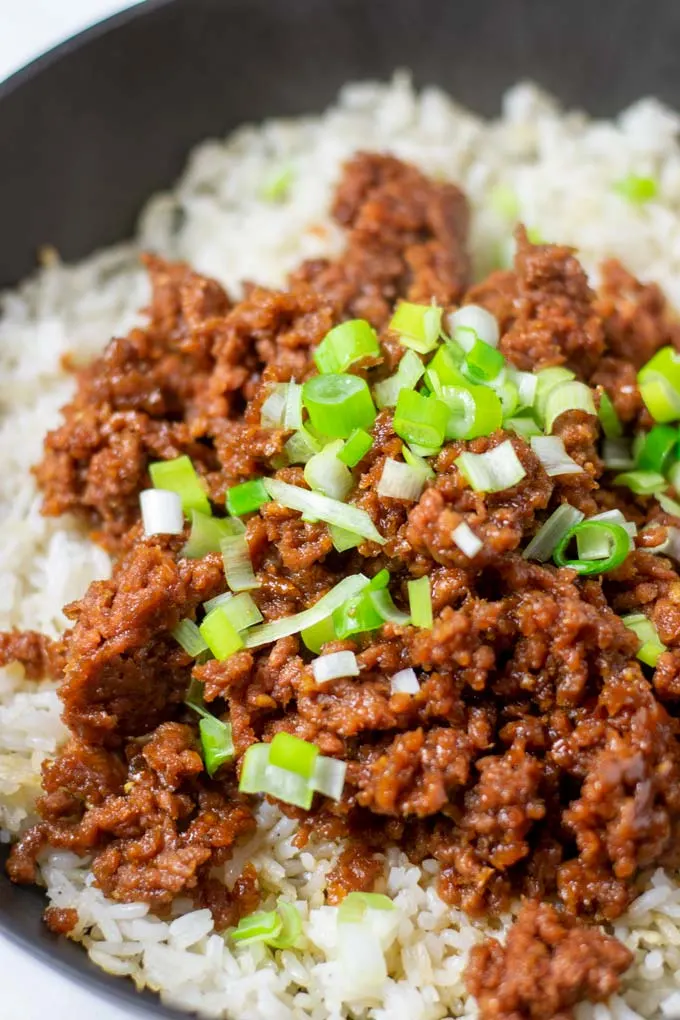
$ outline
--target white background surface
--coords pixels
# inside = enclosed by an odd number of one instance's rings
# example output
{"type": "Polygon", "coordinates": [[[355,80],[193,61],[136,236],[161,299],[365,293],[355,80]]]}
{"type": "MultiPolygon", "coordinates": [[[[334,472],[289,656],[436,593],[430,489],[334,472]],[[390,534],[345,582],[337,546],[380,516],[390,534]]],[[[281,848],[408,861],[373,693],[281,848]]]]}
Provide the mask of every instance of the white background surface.
{"type": "MultiPolygon", "coordinates": [[[[0,1015],[3,1020],[129,1020],[138,1015],[117,1008],[83,991],[78,987],[35,961],[0,937],[0,1015]]],[[[48,48],[85,27],[133,4],[134,0],[0,0],[0,81],[48,48]]]]}

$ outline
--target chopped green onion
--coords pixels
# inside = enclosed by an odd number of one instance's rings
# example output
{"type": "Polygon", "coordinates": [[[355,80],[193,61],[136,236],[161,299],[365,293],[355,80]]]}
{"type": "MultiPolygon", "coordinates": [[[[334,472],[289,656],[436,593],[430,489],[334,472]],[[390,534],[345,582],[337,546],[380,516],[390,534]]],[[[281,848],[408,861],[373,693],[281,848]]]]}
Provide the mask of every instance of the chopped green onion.
{"type": "Polygon", "coordinates": [[[661,507],[666,513],[680,517],[680,503],[664,494],[659,493],[656,497],[661,507]]]}
{"type": "Polygon", "coordinates": [[[373,445],[373,439],[371,435],[364,430],[359,428],[354,430],[347,439],[337,456],[341,462],[351,468],[355,467],[369,451],[373,445]]]}
{"type": "Polygon", "coordinates": [[[597,415],[590,387],[583,383],[576,381],[567,381],[552,387],[545,396],[544,409],[545,430],[552,433],[553,426],[557,419],[566,411],[579,410],[591,415],[597,415]]]}
{"type": "Polygon", "coordinates": [[[668,479],[670,483],[676,491],[680,491],[680,461],[676,461],[670,468],[667,473],[668,479]]]}
{"type": "MultiPolygon", "coordinates": [[[[353,574],[340,582],[310,608],[292,616],[273,621],[254,628],[244,636],[246,647],[250,648],[274,642],[283,637],[302,632],[309,636],[310,630],[331,616],[334,610],[366,587],[370,583],[363,574],[353,574]]],[[[313,652],[319,650],[312,647],[313,652]]],[[[333,640],[332,636],[326,640],[333,640]]]]}
{"type": "Polygon", "coordinates": [[[636,467],[642,470],[664,474],[668,468],[670,460],[677,447],[680,437],[676,428],[669,425],[656,425],[645,435],[642,442],[636,458],[636,467]]]}
{"type": "Polygon", "coordinates": [[[337,640],[337,635],[333,623],[332,615],[331,615],[308,627],[301,630],[301,637],[306,647],[311,651],[320,654],[324,645],[329,642],[337,640]]]}
{"type": "Polygon", "coordinates": [[[489,383],[497,378],[505,366],[505,359],[500,351],[481,340],[477,340],[466,356],[463,366],[463,371],[473,381],[479,383],[489,383]]]}
{"type": "Polygon", "coordinates": [[[421,468],[402,463],[388,457],[384,460],[383,469],[377,487],[378,495],[388,498],[401,499],[407,501],[416,501],[421,495],[427,476],[421,468]]]}
{"type": "Polygon", "coordinates": [[[338,922],[342,924],[353,923],[360,923],[363,919],[367,909],[385,911],[395,910],[395,905],[391,899],[383,894],[355,891],[347,894],[338,910],[338,922]]]}
{"type": "Polygon", "coordinates": [[[526,473],[510,441],[506,440],[498,446],[480,455],[465,451],[454,462],[475,492],[499,492],[518,484],[525,477],[526,473]]]}
{"type": "Polygon", "coordinates": [[[320,754],[316,761],[314,774],[309,784],[312,790],[337,801],[341,800],[344,787],[347,768],[346,762],[334,759],[320,754]]]}
{"type": "Polygon", "coordinates": [[[321,450],[322,444],[312,435],[308,429],[303,426],[292,435],[287,441],[284,446],[284,450],[288,458],[289,463],[294,464],[300,463],[305,464],[317,453],[321,450]]]}
{"type": "Polygon", "coordinates": [[[277,167],[267,176],[260,189],[260,196],[263,200],[271,202],[281,202],[287,197],[295,177],[295,172],[292,166],[286,163],[277,167]]]}
{"type": "Polygon", "coordinates": [[[334,610],[332,615],[334,631],[339,639],[344,639],[358,633],[364,633],[378,629],[384,624],[384,618],[375,606],[370,596],[370,590],[358,594],[349,599],[342,605],[334,610]]]}
{"type": "Polygon", "coordinates": [[[382,618],[383,622],[389,622],[396,625],[403,626],[407,625],[410,621],[410,615],[397,608],[387,588],[382,588],[369,591],[368,595],[375,609],[382,618]]]}
{"type": "Polygon", "coordinates": [[[201,558],[210,553],[220,551],[220,544],[223,538],[243,533],[244,525],[239,521],[226,518],[217,518],[192,510],[190,514],[191,520],[191,530],[189,539],[181,551],[181,556],[192,559],[201,558]]]}
{"type": "Polygon", "coordinates": [[[611,470],[625,471],[634,467],[634,459],[631,447],[631,442],[627,439],[622,438],[618,439],[605,439],[603,445],[602,455],[605,466],[611,470]]]}
{"type": "Polygon", "coordinates": [[[546,474],[550,477],[569,474],[583,473],[584,469],[567,454],[563,441],[560,437],[550,436],[531,436],[529,441],[532,449],[541,462],[546,474]]]}
{"type": "Polygon", "coordinates": [[[331,374],[312,377],[303,385],[303,402],[308,411],[313,427],[324,435],[334,438],[347,438],[356,428],[368,428],[374,423],[376,412],[368,385],[362,378],[349,374],[331,374]]]}
{"type": "Polygon", "coordinates": [[[390,572],[385,568],[383,568],[370,580],[369,587],[371,591],[377,591],[387,587],[390,581],[390,572]]]}
{"type": "Polygon", "coordinates": [[[329,524],[328,529],[335,550],[340,553],[359,546],[365,541],[362,536],[342,528],[329,524]]]}
{"type": "Polygon", "coordinates": [[[520,416],[510,418],[503,422],[504,429],[513,431],[516,434],[527,440],[534,436],[538,436],[542,435],[542,431],[533,418],[520,416]]]}
{"type": "Polygon", "coordinates": [[[426,460],[407,446],[402,447],[402,455],[405,461],[410,467],[419,471],[425,480],[434,479],[435,473],[426,460]]]}
{"type": "Polygon", "coordinates": [[[413,668],[409,667],[399,671],[390,678],[390,694],[397,694],[403,693],[413,695],[418,693],[420,689],[420,685],[416,674],[413,668]]]}
{"type": "Polygon", "coordinates": [[[617,181],[613,186],[613,190],[630,203],[636,205],[642,205],[652,200],[657,196],[658,190],[658,183],[654,178],[632,174],[632,173],[617,181]]]}
{"type": "Polygon", "coordinates": [[[532,559],[542,562],[547,562],[562,539],[574,526],[582,521],[584,517],[583,513],[569,504],[563,503],[547,518],[521,554],[526,559],[532,559]]]}
{"type": "Polygon", "coordinates": [[[199,729],[202,748],[202,754],[208,775],[212,778],[222,765],[234,759],[234,748],[232,736],[232,727],[213,716],[204,716],[199,723],[199,729]]]}
{"type": "Polygon", "coordinates": [[[431,305],[420,305],[405,301],[401,301],[398,305],[394,314],[389,324],[389,328],[399,334],[402,345],[412,349],[421,354],[425,354],[434,349],[437,344],[441,329],[442,308],[431,305]]]}
{"type": "Polygon", "coordinates": [[[394,416],[393,427],[396,434],[409,443],[413,443],[433,449],[439,448],[443,443],[449,416],[449,408],[435,397],[425,397],[413,390],[403,389],[399,395],[394,416]]]}
{"type": "Polygon", "coordinates": [[[472,530],[466,522],[461,522],[451,533],[452,540],[455,544],[466,557],[470,559],[474,558],[483,546],[483,542],[472,530]]]}
{"type": "Polygon", "coordinates": [[[510,417],[519,409],[519,393],[517,385],[511,379],[507,379],[499,385],[494,386],[495,391],[501,403],[503,419],[510,417]]]}
{"type": "Polygon", "coordinates": [[[357,319],[344,322],[329,331],[314,352],[314,360],[320,373],[324,374],[335,373],[344,373],[354,363],[368,357],[376,357],[381,354],[375,330],[366,320],[357,319]]]}
{"type": "Polygon", "coordinates": [[[641,643],[640,647],[637,653],[637,658],[647,665],[655,667],[661,654],[667,650],[666,645],[661,642],[656,627],[642,612],[625,616],[621,618],[622,623],[636,634],[641,643]]]}
{"type": "Polygon", "coordinates": [[[477,339],[494,348],[498,346],[500,335],[498,323],[494,315],[480,305],[469,304],[461,307],[449,316],[448,325],[454,337],[459,329],[465,329],[473,331],[477,339]]]}
{"type": "Polygon", "coordinates": [[[274,766],[294,772],[309,780],[313,776],[315,762],[320,751],[317,746],[294,735],[284,732],[278,732],[271,741],[270,746],[269,763],[274,766]]]}
{"type": "Polygon", "coordinates": [[[545,417],[546,403],[548,397],[551,391],[556,387],[561,384],[575,379],[575,373],[567,369],[560,366],[540,370],[537,374],[537,379],[534,403],[536,413],[541,421],[545,417]]]}
{"type": "MultiPolygon", "coordinates": [[[[622,512],[618,509],[614,509],[597,514],[588,518],[589,521],[609,521],[618,524],[624,528],[628,535],[630,548],[632,550],[635,545],[635,538],[637,534],[637,528],[635,524],[627,520],[622,512]]],[[[587,553],[582,551],[583,548],[587,549],[590,539],[586,538],[582,534],[577,540],[577,546],[580,558],[587,558],[587,553]]]]}
{"type": "Polygon", "coordinates": [[[154,535],[174,535],[181,534],[184,529],[184,518],[181,498],[177,492],[161,489],[147,489],[140,492],[140,507],[145,537],[150,537],[154,535]]]}
{"type": "Polygon", "coordinates": [[[315,492],[310,492],[295,485],[290,485],[275,478],[266,478],[265,483],[268,493],[275,502],[292,510],[298,510],[328,524],[332,524],[382,545],[386,544],[385,540],[380,534],[366,511],[315,492]]]}
{"type": "Polygon", "coordinates": [[[172,635],[187,654],[194,658],[208,649],[208,646],[199,629],[195,622],[189,619],[184,619],[171,631],[172,635]]]}
{"type": "Polygon", "coordinates": [[[270,499],[261,477],[231,487],[226,493],[226,504],[229,514],[238,517],[255,511],[270,499]]]}
{"type": "Polygon", "coordinates": [[[459,352],[458,346],[449,341],[440,345],[427,367],[426,377],[433,391],[439,395],[442,386],[468,387],[469,382],[460,369],[462,361],[462,351],[459,352]]]}
{"type": "Polygon", "coordinates": [[[305,480],[312,490],[336,500],[343,501],[352,489],[354,482],[352,475],[348,467],[339,460],[339,455],[343,448],[343,441],[339,439],[325,445],[321,451],[310,458],[304,469],[304,476],[305,480]]]}
{"type": "Polygon", "coordinates": [[[210,712],[206,709],[203,694],[204,687],[202,683],[194,678],[192,678],[187,691],[184,703],[201,717],[212,717],[210,712]]]}
{"type": "Polygon", "coordinates": [[[359,666],[354,652],[348,651],[340,651],[320,656],[311,663],[314,678],[317,684],[323,684],[335,679],[355,676],[359,676],[359,666]]]}
{"type": "Polygon", "coordinates": [[[446,429],[446,438],[455,439],[468,439],[489,435],[501,427],[503,415],[502,404],[497,394],[489,387],[467,384],[465,388],[444,386],[441,393],[441,401],[445,403],[450,411],[446,429]]]}
{"type": "Polygon", "coordinates": [[[630,544],[628,533],[620,524],[603,521],[584,520],[574,526],[562,537],[553,554],[554,562],[561,567],[569,567],[584,576],[607,572],[619,566],[626,558],[629,552],[630,544]],[[606,541],[598,551],[598,557],[583,559],[569,559],[566,554],[571,541],[587,534],[591,535],[591,540],[595,537],[603,536],[606,541]]]}
{"type": "Polygon", "coordinates": [[[600,396],[598,412],[598,416],[605,435],[608,439],[619,439],[623,434],[623,427],[613,404],[606,391],[602,390],[600,396]]]}
{"type": "Polygon", "coordinates": [[[237,927],[230,935],[235,942],[245,945],[261,942],[267,943],[280,936],[283,926],[283,922],[280,915],[273,909],[272,911],[259,911],[240,920],[237,927]]]}
{"type": "Polygon", "coordinates": [[[422,628],[431,629],[433,625],[433,616],[430,583],[429,577],[425,576],[420,578],[408,581],[407,585],[409,601],[411,621],[414,626],[422,628]]]}
{"type": "Polygon", "coordinates": [[[655,421],[663,423],[680,419],[680,355],[672,346],[666,346],[658,351],[638,372],[638,384],[643,401],[655,421]]]}
{"type": "Polygon", "coordinates": [[[515,222],[519,219],[520,207],[516,193],[513,188],[502,182],[500,182],[491,189],[488,197],[491,208],[500,216],[509,221],[515,222]]]}
{"type": "Polygon", "coordinates": [[[267,944],[276,949],[290,949],[295,947],[302,932],[302,923],[299,912],[293,904],[283,900],[279,900],[277,908],[282,920],[282,928],[279,935],[267,938],[267,944]]]}
{"type": "Polygon", "coordinates": [[[382,408],[395,406],[400,392],[405,389],[413,390],[425,371],[423,363],[414,351],[407,350],[399,363],[396,373],[384,380],[375,384],[373,390],[377,406],[382,408]]]}
{"type": "Polygon", "coordinates": [[[212,599],[204,604],[204,609],[208,612],[217,607],[222,607],[233,627],[239,632],[261,622],[263,617],[258,607],[248,592],[243,592],[233,595],[230,591],[212,599]]]}
{"type": "Polygon", "coordinates": [[[538,376],[532,372],[518,371],[513,369],[510,376],[517,386],[519,407],[525,409],[532,408],[535,402],[538,383],[538,376]]]}
{"type": "Polygon", "coordinates": [[[228,536],[222,539],[220,544],[224,565],[226,579],[230,589],[235,592],[249,590],[260,587],[261,583],[255,575],[253,570],[248,543],[244,533],[236,535],[228,536]]]}
{"type": "Polygon", "coordinates": [[[192,462],[188,456],[184,455],[171,460],[154,462],[149,465],[149,472],[154,488],[166,490],[177,493],[180,497],[185,514],[189,514],[190,510],[196,510],[209,516],[211,512],[210,504],[202,481],[197,474],[192,462]]]}
{"type": "Polygon", "coordinates": [[[283,428],[287,405],[288,387],[288,383],[277,383],[272,388],[268,395],[262,404],[260,411],[260,423],[265,428],[283,428]]]}
{"type": "Polygon", "coordinates": [[[286,401],[284,410],[283,421],[283,425],[285,429],[297,429],[302,427],[302,386],[294,381],[290,381],[287,385],[286,401]]]}
{"type": "Polygon", "coordinates": [[[667,488],[668,484],[665,478],[660,473],[656,472],[637,470],[633,470],[619,474],[614,478],[614,484],[627,487],[636,494],[641,495],[652,495],[660,492],[667,488]]]}
{"type": "Polygon", "coordinates": [[[226,659],[236,651],[243,647],[243,640],[231,622],[223,606],[218,606],[210,611],[199,627],[200,633],[212,653],[217,660],[222,661],[226,659]]]}

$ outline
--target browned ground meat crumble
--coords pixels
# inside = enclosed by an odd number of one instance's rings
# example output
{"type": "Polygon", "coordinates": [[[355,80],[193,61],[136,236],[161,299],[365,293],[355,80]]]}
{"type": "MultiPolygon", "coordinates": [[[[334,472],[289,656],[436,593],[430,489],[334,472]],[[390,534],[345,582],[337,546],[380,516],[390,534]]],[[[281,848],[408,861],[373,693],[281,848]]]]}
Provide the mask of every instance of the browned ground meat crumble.
{"type": "MultiPolygon", "coordinates": [[[[261,586],[252,594],[266,621],[300,612],[346,576],[389,569],[394,600],[404,606],[407,580],[429,574],[435,616],[432,630],[395,625],[325,647],[355,651],[362,676],[315,685],[308,652],[297,636],[197,666],[169,634],[173,627],[227,587],[218,555],[190,561],[179,555],[185,538],[143,537],[137,504],[152,460],[190,455],[219,511],[228,486],[268,472],[290,433],[260,427],[260,407],[272,383],[313,374],[312,351],[333,325],[350,317],[365,317],[379,330],[383,357],[354,367],[373,382],[393,372],[403,352],[387,325],[399,297],[454,308],[467,301],[484,305],[499,319],[502,351],[520,370],[566,364],[599,395],[606,390],[624,423],[648,427],[635,372],[663,344],[680,345],[680,333],[657,286],[639,283],[616,262],[605,265],[600,290],[594,293],[571,248],[530,242],[519,228],[514,269],[495,272],[470,288],[466,199],[454,185],[432,182],[392,157],[360,154],[346,168],[332,210],[348,235],[340,258],[304,263],[281,292],[247,284],[239,302],[185,266],[147,257],[153,290],[148,325],[111,342],[102,356],[78,375],[78,388],[36,469],[47,514],[75,513],[117,558],[114,574],[65,609],[73,627],[58,645],[32,633],[0,635],[0,663],[18,659],[31,677],[58,675],[70,741],[44,769],[39,823],[15,846],[8,869],[15,881],[35,881],[37,856],[46,845],[91,854],[97,883],[114,900],[144,900],[161,911],[180,893],[213,910],[218,928],[232,924],[258,906],[257,874],[248,865],[231,891],[214,881],[213,868],[228,858],[236,839],[254,828],[253,799],[238,794],[239,761],[249,745],[285,729],[349,764],[342,802],[317,797],[311,814],[282,806],[300,820],[299,844],[316,831],[348,841],[328,880],[328,902],[337,903],[351,889],[371,889],[382,872],[381,850],[396,843],[416,862],[433,856],[441,866],[439,889],[445,900],[479,917],[500,912],[518,895],[525,903],[504,947],[492,939],[472,952],[466,977],[485,1020],[567,1020],[579,999],[603,1000],[617,988],[631,953],[592,923],[612,921],[628,907],[641,870],[680,861],[680,577],[670,560],[647,551],[660,541],[654,528],[638,535],[636,549],[619,569],[596,579],[523,559],[520,551],[558,504],[568,501],[588,515],[617,506],[638,525],[671,523],[654,500],[614,488],[599,456],[599,420],[579,410],[563,414],[554,428],[584,473],[550,478],[526,441],[502,431],[467,442],[448,442],[434,461],[435,474],[416,503],[378,496],[376,486],[386,457],[399,457],[402,445],[387,409],[374,422],[374,446],[357,467],[351,502],[367,512],[385,539],[339,555],[325,527],[271,502],[247,518],[247,541],[261,586]],[[483,453],[509,438],[527,474],[515,487],[487,496],[473,492],[453,463],[463,449],[483,453]],[[237,762],[208,779],[199,752],[196,719],[182,701],[193,676],[214,713],[232,723],[237,762]],[[638,641],[619,619],[626,612],[646,612],[669,650],[645,673],[635,656],[638,641]],[[417,695],[390,694],[389,676],[409,666],[420,672],[417,695]],[[465,521],[484,542],[477,556],[468,560],[450,536],[465,521]]],[[[76,920],[69,912],[48,913],[51,928],[67,932],[76,920]]],[[[301,467],[276,471],[280,479],[305,486],[301,467]]]]}

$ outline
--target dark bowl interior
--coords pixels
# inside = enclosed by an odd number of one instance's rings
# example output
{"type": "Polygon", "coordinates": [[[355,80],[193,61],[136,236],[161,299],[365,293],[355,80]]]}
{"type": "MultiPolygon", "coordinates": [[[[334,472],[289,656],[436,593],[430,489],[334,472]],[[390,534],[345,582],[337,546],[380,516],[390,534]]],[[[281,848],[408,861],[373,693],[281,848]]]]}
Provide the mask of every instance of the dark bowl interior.
{"type": "MultiPolygon", "coordinates": [[[[520,78],[535,78],[565,101],[608,116],[641,95],[653,94],[680,106],[680,67],[676,59],[680,34],[680,5],[672,0],[449,0],[149,0],[145,4],[92,29],[45,56],[0,87],[0,137],[4,141],[0,172],[0,286],[10,284],[32,270],[39,245],[50,242],[69,260],[128,235],[145,198],[175,178],[190,147],[206,136],[223,134],[242,121],[321,110],[349,78],[387,78],[396,67],[411,67],[417,83],[439,83],[481,113],[495,113],[503,89],[520,78]]],[[[149,995],[137,995],[131,983],[98,972],[78,947],[50,935],[41,923],[42,898],[38,891],[13,886],[0,874],[0,929],[44,960],[129,1008],[142,1007],[148,1014],[177,1017],[149,995]]]]}

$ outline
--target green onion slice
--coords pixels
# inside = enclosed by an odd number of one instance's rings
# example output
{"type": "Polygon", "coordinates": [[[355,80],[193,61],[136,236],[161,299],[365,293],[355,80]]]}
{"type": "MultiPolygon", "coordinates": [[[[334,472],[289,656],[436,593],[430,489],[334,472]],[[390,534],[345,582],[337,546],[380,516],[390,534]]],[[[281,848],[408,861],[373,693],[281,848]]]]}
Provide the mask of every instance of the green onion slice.
{"type": "Polygon", "coordinates": [[[322,444],[313,436],[309,430],[303,426],[294,433],[287,441],[284,446],[284,450],[290,464],[305,464],[317,453],[322,449],[322,444]]]}
{"type": "Polygon", "coordinates": [[[638,372],[638,384],[642,398],[655,421],[663,423],[680,419],[680,355],[672,346],[666,346],[658,351],[638,372]]]}
{"type": "Polygon", "coordinates": [[[680,517],[680,503],[666,495],[661,493],[657,494],[656,498],[661,507],[666,513],[680,517]]]}
{"type": "Polygon", "coordinates": [[[510,441],[506,440],[498,446],[482,454],[476,454],[465,451],[454,462],[475,492],[495,492],[502,491],[519,483],[525,477],[526,473],[510,441]]]}
{"type": "Polygon", "coordinates": [[[314,352],[314,360],[320,373],[324,374],[344,372],[354,363],[368,357],[374,358],[381,354],[375,330],[366,320],[356,319],[344,322],[329,331],[314,352]]]}
{"type": "Polygon", "coordinates": [[[338,908],[338,922],[343,924],[350,923],[360,923],[368,909],[386,911],[395,910],[395,904],[387,895],[355,891],[348,893],[338,908]]]}
{"type": "Polygon", "coordinates": [[[603,442],[602,457],[605,465],[609,470],[626,471],[634,467],[634,459],[631,447],[631,441],[625,438],[615,439],[607,439],[603,442]]]}
{"type": "Polygon", "coordinates": [[[541,370],[537,373],[537,377],[534,404],[537,415],[541,421],[545,416],[547,398],[552,390],[559,385],[575,379],[575,373],[568,369],[558,366],[541,370]]]}
{"type": "Polygon", "coordinates": [[[360,535],[342,528],[329,524],[328,528],[332,543],[334,548],[337,552],[341,553],[353,548],[356,548],[364,542],[364,538],[360,535]]]}
{"type": "Polygon", "coordinates": [[[375,420],[376,410],[369,388],[365,380],[357,376],[349,374],[331,374],[312,377],[303,385],[303,402],[309,413],[313,427],[322,434],[334,438],[348,438],[356,428],[369,428],[375,420]]]}
{"type": "Polygon", "coordinates": [[[189,514],[193,509],[208,516],[211,514],[211,507],[202,481],[197,474],[192,462],[188,456],[184,455],[171,460],[154,462],[149,465],[149,472],[154,488],[176,492],[180,497],[185,514],[189,514]]]}
{"type": "Polygon", "coordinates": [[[280,732],[275,735],[270,744],[269,764],[294,772],[309,780],[313,776],[315,763],[319,753],[318,747],[311,743],[286,732],[280,732]]]}
{"type": "Polygon", "coordinates": [[[489,384],[498,378],[505,366],[505,358],[496,348],[478,339],[467,354],[463,366],[463,371],[473,382],[489,384]]]}
{"type": "Polygon", "coordinates": [[[592,392],[586,384],[576,381],[567,381],[552,387],[545,396],[544,407],[545,430],[552,433],[553,426],[557,419],[566,411],[579,410],[594,416],[597,414],[594,403],[592,392]]]}
{"type": "Polygon", "coordinates": [[[558,436],[531,436],[529,441],[533,451],[539,459],[547,475],[551,477],[569,474],[583,473],[584,469],[566,453],[563,440],[558,436]]]}
{"type": "Polygon", "coordinates": [[[199,729],[202,748],[202,756],[208,773],[211,779],[222,765],[233,760],[234,754],[234,748],[232,736],[232,728],[230,724],[225,723],[213,716],[204,716],[199,723],[199,729]]]}
{"type": "Polygon", "coordinates": [[[508,419],[503,422],[504,429],[509,430],[513,432],[528,441],[533,436],[541,436],[543,432],[532,417],[517,416],[508,419]]]}
{"type": "Polygon", "coordinates": [[[344,500],[352,489],[354,482],[352,475],[346,464],[338,458],[344,446],[342,439],[338,439],[324,446],[322,450],[310,458],[304,469],[304,476],[305,480],[312,490],[339,501],[344,500]]]}
{"type": "Polygon", "coordinates": [[[373,446],[373,438],[369,433],[362,429],[355,429],[347,439],[337,456],[339,460],[350,468],[354,467],[363,459],[373,446]]]}
{"type": "Polygon", "coordinates": [[[248,543],[244,533],[227,536],[221,540],[220,547],[222,554],[227,582],[231,590],[235,592],[250,590],[260,587],[261,583],[257,578],[253,570],[248,543]]]}
{"type": "Polygon", "coordinates": [[[614,569],[624,562],[630,550],[630,542],[628,532],[619,524],[601,520],[597,521],[585,520],[571,528],[562,538],[555,549],[553,557],[556,564],[561,567],[568,567],[585,576],[607,572],[614,569]],[[568,548],[573,540],[583,535],[582,542],[588,532],[590,543],[597,543],[597,557],[569,559],[567,555],[568,548]]]}
{"type": "Polygon", "coordinates": [[[636,657],[649,666],[655,667],[661,654],[667,650],[667,646],[661,642],[655,626],[647,616],[641,613],[634,613],[621,618],[623,624],[635,633],[641,643],[636,657]]]}
{"type": "Polygon", "coordinates": [[[598,416],[605,435],[608,439],[619,439],[623,434],[623,427],[613,404],[609,396],[606,391],[602,390],[600,394],[598,416]]]}
{"type": "Polygon", "coordinates": [[[199,629],[195,622],[189,619],[184,619],[171,631],[172,635],[186,653],[194,658],[208,649],[208,646],[199,629]]]}
{"type": "Polygon", "coordinates": [[[389,324],[389,328],[399,334],[401,344],[416,351],[421,354],[426,354],[436,347],[441,331],[442,308],[431,305],[420,305],[405,301],[401,301],[398,305],[394,314],[389,324]]]}
{"type": "Polygon", "coordinates": [[[229,591],[204,603],[206,613],[219,606],[223,609],[233,627],[240,632],[262,621],[263,617],[256,604],[248,592],[242,592],[235,595],[229,591]]]}
{"type": "Polygon", "coordinates": [[[270,911],[259,911],[240,920],[238,925],[230,935],[235,942],[245,945],[261,942],[267,943],[280,936],[283,928],[283,920],[276,910],[270,911]]]}
{"type": "Polygon", "coordinates": [[[658,181],[650,176],[642,176],[631,173],[616,182],[613,186],[613,190],[630,203],[636,205],[642,205],[654,199],[658,193],[658,181]]]}
{"type": "Polygon", "coordinates": [[[379,495],[386,498],[401,499],[407,501],[415,501],[419,499],[427,479],[429,475],[419,466],[414,466],[400,462],[388,457],[384,461],[382,473],[377,485],[377,491],[379,495]]]}
{"type": "Polygon", "coordinates": [[[299,429],[302,425],[302,386],[291,380],[287,385],[286,400],[283,417],[283,427],[286,429],[299,429]]]}
{"type": "Polygon", "coordinates": [[[288,383],[278,383],[273,385],[265,400],[263,402],[260,411],[260,423],[265,428],[283,428],[287,405],[288,387],[288,383]]]}
{"type": "Polygon", "coordinates": [[[407,350],[400,361],[396,372],[391,376],[374,385],[373,391],[378,408],[382,408],[395,406],[400,392],[405,389],[410,390],[414,389],[425,371],[422,361],[414,351],[407,350]]]}
{"type": "Polygon", "coordinates": [[[339,639],[344,639],[356,634],[369,632],[380,628],[384,622],[384,618],[374,603],[370,595],[375,594],[369,590],[360,593],[349,599],[342,605],[334,610],[332,617],[334,630],[339,639]]]}
{"type": "Polygon", "coordinates": [[[653,495],[659,493],[669,486],[667,481],[660,473],[650,471],[634,470],[618,474],[614,479],[614,484],[627,487],[636,494],[641,495],[653,495]]]}
{"type": "MultiPolygon", "coordinates": [[[[274,642],[289,635],[301,632],[308,634],[310,630],[329,618],[335,609],[364,589],[370,582],[363,574],[354,574],[342,580],[310,608],[292,616],[273,621],[252,629],[244,637],[246,647],[250,648],[274,642]]],[[[319,650],[312,647],[313,652],[319,650]]],[[[333,640],[332,636],[326,640],[333,640]]]]}
{"type": "Polygon", "coordinates": [[[636,458],[636,469],[664,474],[668,467],[672,457],[676,451],[680,438],[677,428],[667,425],[656,425],[645,435],[642,442],[636,458]]]}
{"type": "Polygon", "coordinates": [[[294,905],[283,900],[279,900],[277,908],[282,920],[282,928],[280,934],[267,939],[267,944],[276,949],[290,949],[295,947],[302,933],[302,923],[299,912],[294,905]]]}
{"type": "Polygon", "coordinates": [[[448,317],[449,328],[454,336],[461,330],[468,330],[474,333],[475,337],[486,344],[494,348],[498,346],[500,335],[499,327],[495,316],[482,306],[471,304],[460,307],[448,317]]]}
{"type": "Polygon", "coordinates": [[[218,606],[209,612],[199,627],[200,633],[212,653],[217,660],[222,661],[226,659],[236,651],[243,647],[243,640],[231,622],[223,606],[218,606]]]}
{"type": "Polygon", "coordinates": [[[437,449],[443,444],[450,412],[446,405],[434,397],[426,397],[413,390],[403,389],[399,395],[393,421],[394,431],[408,443],[413,443],[433,449],[437,449]]]}
{"type": "Polygon", "coordinates": [[[523,558],[536,560],[540,562],[547,562],[560,542],[574,526],[582,521],[584,517],[584,513],[565,502],[559,506],[548,518],[539,529],[522,553],[523,558]]]}
{"type": "Polygon", "coordinates": [[[220,551],[220,544],[223,538],[240,534],[244,532],[244,525],[238,520],[208,516],[193,509],[190,513],[191,521],[191,532],[187,542],[181,551],[180,555],[187,558],[201,558],[210,553],[220,551]]]}
{"type": "Polygon", "coordinates": [[[503,416],[503,408],[500,398],[492,389],[482,386],[468,384],[464,387],[443,386],[440,397],[449,409],[449,416],[446,428],[446,439],[470,439],[482,436],[487,436],[501,427],[503,416]]]}
{"type": "Polygon", "coordinates": [[[273,500],[281,505],[347,530],[379,544],[385,544],[384,540],[375,527],[369,515],[364,511],[356,507],[272,478],[264,481],[269,494],[273,500]]]}
{"type": "Polygon", "coordinates": [[[430,582],[429,577],[424,576],[417,579],[409,580],[407,584],[411,621],[414,626],[426,629],[432,629],[433,623],[433,615],[430,582]]]}

